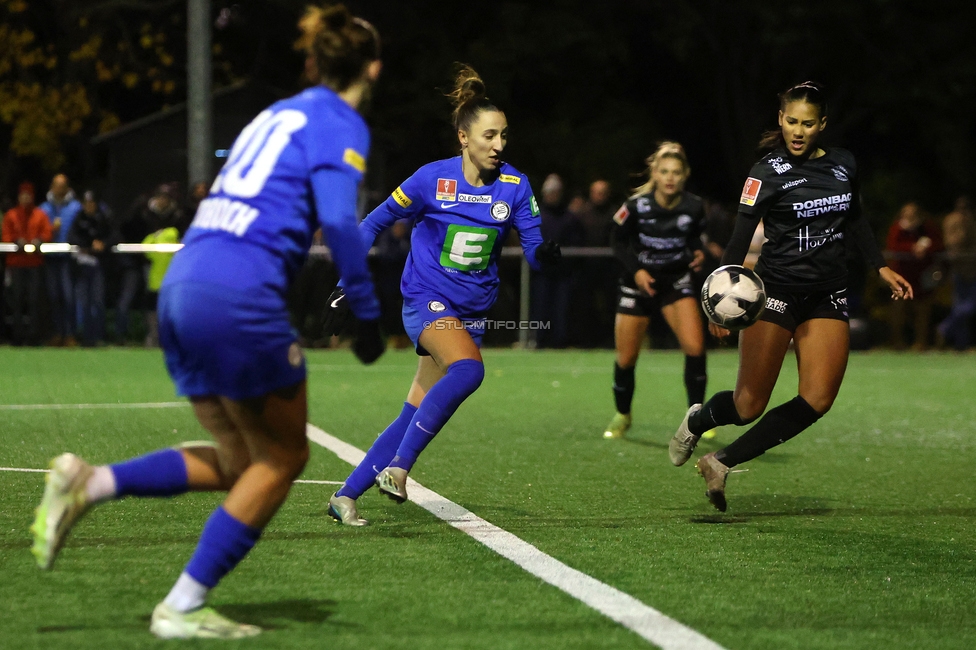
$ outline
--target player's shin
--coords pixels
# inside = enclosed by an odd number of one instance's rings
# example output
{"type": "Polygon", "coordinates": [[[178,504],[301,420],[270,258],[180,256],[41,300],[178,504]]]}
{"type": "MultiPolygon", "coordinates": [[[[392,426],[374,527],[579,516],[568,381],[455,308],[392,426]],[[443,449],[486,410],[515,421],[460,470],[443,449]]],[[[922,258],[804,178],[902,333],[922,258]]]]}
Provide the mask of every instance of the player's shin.
{"type": "Polygon", "coordinates": [[[262,530],[243,523],[232,516],[221,506],[216,509],[206,523],[196,549],[180,578],[164,601],[170,607],[179,612],[188,612],[203,606],[207,593],[211,589],[245,557],[260,537],[262,530]]]}
{"type": "Polygon", "coordinates": [[[685,356],[684,373],[684,381],[688,398],[688,406],[704,403],[707,378],[706,369],[706,357],[704,354],[699,356],[685,356]]]}
{"type": "Polygon", "coordinates": [[[151,497],[175,496],[187,492],[189,488],[186,464],[181,452],[175,449],[164,449],[136,458],[109,466],[114,477],[116,497],[130,496],[151,497]]]}
{"type": "Polygon", "coordinates": [[[769,449],[785,442],[815,423],[821,416],[801,396],[796,396],[794,399],[768,411],[757,424],[724,449],[716,451],[716,458],[727,467],[732,467],[757,457],[769,449]]]}
{"type": "Polygon", "coordinates": [[[705,432],[720,426],[732,424],[739,426],[747,424],[753,420],[743,420],[739,415],[736,409],[733,395],[733,391],[721,391],[708,400],[697,413],[692,415],[689,419],[688,425],[690,432],[696,436],[700,436],[705,432]]]}
{"type": "Polygon", "coordinates": [[[446,423],[464,400],[479,387],[484,377],[484,364],[474,359],[462,359],[450,365],[445,375],[427,393],[412,420],[390,466],[409,471],[423,450],[446,423]]]}
{"type": "Polygon", "coordinates": [[[616,408],[618,413],[625,415],[630,414],[632,401],[635,389],[635,367],[623,368],[616,363],[614,365],[614,375],[613,390],[616,408]]]}
{"type": "Polygon", "coordinates": [[[357,499],[373,485],[377,474],[383,469],[387,467],[396,455],[397,451],[418,408],[405,401],[400,415],[378,436],[367,452],[365,457],[344,482],[343,486],[337,491],[336,496],[357,499]]]}

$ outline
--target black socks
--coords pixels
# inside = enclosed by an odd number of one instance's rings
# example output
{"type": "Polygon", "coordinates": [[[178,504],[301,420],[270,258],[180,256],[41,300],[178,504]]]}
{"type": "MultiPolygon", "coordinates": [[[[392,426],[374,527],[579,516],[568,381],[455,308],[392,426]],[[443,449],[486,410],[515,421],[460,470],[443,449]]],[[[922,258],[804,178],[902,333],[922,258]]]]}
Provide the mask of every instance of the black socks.
{"type": "Polygon", "coordinates": [[[706,356],[704,355],[694,357],[685,355],[684,381],[688,397],[688,407],[704,402],[706,387],[707,376],[706,371],[706,356]]]}
{"type": "Polygon", "coordinates": [[[696,436],[700,436],[705,432],[717,427],[730,424],[741,426],[752,422],[741,419],[735,407],[733,396],[733,391],[723,391],[717,393],[703,405],[700,411],[689,418],[689,430],[696,436]]]}
{"type": "Polygon", "coordinates": [[[614,363],[614,380],[613,389],[617,412],[625,415],[630,414],[632,401],[635,388],[635,367],[623,368],[614,363]]]}
{"type": "Polygon", "coordinates": [[[728,467],[732,467],[760,456],[766,451],[789,440],[816,422],[821,416],[802,397],[798,396],[790,401],[774,408],[767,412],[758,423],[729,445],[716,453],[716,458],[728,467]]]}

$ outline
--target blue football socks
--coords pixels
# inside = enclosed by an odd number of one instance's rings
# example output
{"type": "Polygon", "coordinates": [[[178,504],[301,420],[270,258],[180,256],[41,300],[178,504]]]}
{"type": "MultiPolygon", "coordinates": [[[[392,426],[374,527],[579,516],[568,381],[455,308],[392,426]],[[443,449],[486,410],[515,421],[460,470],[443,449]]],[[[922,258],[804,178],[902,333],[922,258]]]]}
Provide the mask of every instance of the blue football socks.
{"type": "Polygon", "coordinates": [[[116,481],[116,497],[120,498],[125,496],[156,497],[174,496],[187,492],[189,488],[186,464],[181,452],[174,449],[163,449],[120,463],[109,466],[116,481]]]}
{"type": "Polygon", "coordinates": [[[365,457],[344,482],[343,486],[337,491],[336,496],[357,499],[373,485],[376,475],[388,466],[393,459],[418,408],[405,402],[402,410],[398,417],[380,434],[367,452],[365,457]]]}
{"type": "Polygon", "coordinates": [[[230,515],[221,505],[215,510],[206,523],[196,549],[185,569],[186,573],[199,583],[211,589],[242,560],[255,544],[261,535],[262,530],[244,524],[230,515]]]}
{"type": "Polygon", "coordinates": [[[410,470],[423,450],[446,423],[464,400],[479,387],[484,377],[484,367],[482,362],[472,359],[462,359],[450,365],[445,375],[427,393],[408,427],[394,459],[390,462],[389,466],[410,470]]]}

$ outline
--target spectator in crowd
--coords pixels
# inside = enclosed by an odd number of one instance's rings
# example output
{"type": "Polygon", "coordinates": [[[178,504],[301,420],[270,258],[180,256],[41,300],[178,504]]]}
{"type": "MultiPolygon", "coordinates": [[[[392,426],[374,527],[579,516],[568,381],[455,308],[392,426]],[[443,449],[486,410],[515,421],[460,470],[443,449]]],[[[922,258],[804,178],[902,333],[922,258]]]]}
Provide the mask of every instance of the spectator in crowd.
{"type": "MultiPolygon", "coordinates": [[[[175,226],[183,220],[183,213],[175,199],[175,184],[164,184],[159,186],[148,200],[142,199],[137,202],[129,217],[121,226],[121,241],[127,243],[141,243],[151,234],[169,226],[175,226]]],[[[115,255],[120,279],[120,290],[116,310],[115,336],[117,344],[124,344],[128,337],[129,312],[143,288],[146,258],[139,254],[115,255]]]]}
{"type": "Polygon", "coordinates": [[[7,254],[6,271],[7,296],[11,306],[12,322],[12,341],[15,345],[38,344],[40,335],[39,310],[43,267],[44,261],[39,249],[41,243],[50,241],[52,236],[52,226],[47,214],[35,205],[35,191],[32,183],[24,182],[19,186],[18,204],[5,213],[2,223],[2,242],[15,243],[22,247],[31,245],[32,251],[7,254]],[[27,305],[26,321],[24,310],[25,301],[27,305]]]}
{"type": "Polygon", "coordinates": [[[611,200],[611,187],[608,181],[600,179],[593,182],[589,189],[589,198],[579,215],[579,220],[583,226],[586,237],[585,245],[589,246],[604,247],[610,245],[610,235],[612,223],[612,217],[616,209],[611,200]]]}
{"type": "MultiPolygon", "coordinates": [[[[538,271],[533,271],[531,277],[531,294],[532,320],[547,323],[547,329],[536,329],[536,345],[540,348],[565,348],[568,340],[568,316],[570,300],[578,266],[577,260],[563,258],[557,265],[538,271]]],[[[541,200],[539,208],[543,241],[553,240],[563,247],[577,247],[584,245],[586,236],[578,216],[568,210],[564,198],[564,183],[557,174],[549,174],[541,185],[541,200]]]]}
{"type": "Polygon", "coordinates": [[[105,288],[104,265],[116,238],[110,217],[98,202],[94,192],[88,190],[83,196],[82,211],[75,219],[67,238],[68,243],[80,247],[75,256],[76,267],[75,274],[76,330],[84,347],[94,346],[104,340],[105,304],[105,288]]]}
{"type": "MultiPolygon", "coordinates": [[[[603,257],[589,257],[580,261],[578,289],[573,297],[571,311],[578,316],[574,320],[570,338],[585,347],[613,347],[613,332],[618,273],[616,260],[609,256],[603,257]]],[[[589,188],[588,199],[576,213],[585,233],[584,247],[609,247],[612,217],[618,206],[611,201],[611,187],[608,181],[600,179],[593,182],[589,188]]]]}
{"type": "Polygon", "coordinates": [[[886,255],[890,260],[890,268],[903,277],[915,290],[914,301],[892,301],[889,313],[890,343],[896,350],[905,348],[904,330],[909,311],[913,311],[914,333],[913,350],[920,351],[927,348],[930,322],[936,283],[931,278],[936,254],[942,251],[941,235],[937,226],[925,216],[918,204],[912,201],[902,206],[897,219],[887,233],[886,255]]]}
{"type": "MultiPolygon", "coordinates": [[[[159,333],[157,308],[159,292],[167,270],[173,257],[174,252],[147,252],[146,257],[149,261],[149,265],[146,283],[145,315],[147,332],[143,345],[148,348],[159,346],[159,333]]],[[[180,239],[180,232],[174,224],[160,229],[148,235],[141,243],[149,245],[158,244],[177,244],[180,239]]]]}
{"type": "Polygon", "coordinates": [[[960,197],[956,202],[954,210],[946,216],[943,222],[943,236],[945,248],[949,256],[952,284],[952,309],[947,318],[940,323],[937,329],[937,337],[961,352],[970,346],[974,316],[976,316],[976,224],[968,197],[960,197]]]}
{"type": "MultiPolygon", "coordinates": [[[[71,255],[67,253],[54,253],[46,256],[45,263],[48,293],[54,332],[49,342],[50,345],[64,345],[71,348],[76,344],[74,322],[75,316],[73,266],[71,255]]],[[[46,213],[52,225],[52,243],[67,243],[73,223],[82,210],[82,206],[70,187],[68,177],[63,174],[56,174],[52,180],[45,202],[39,206],[46,213]]]]}

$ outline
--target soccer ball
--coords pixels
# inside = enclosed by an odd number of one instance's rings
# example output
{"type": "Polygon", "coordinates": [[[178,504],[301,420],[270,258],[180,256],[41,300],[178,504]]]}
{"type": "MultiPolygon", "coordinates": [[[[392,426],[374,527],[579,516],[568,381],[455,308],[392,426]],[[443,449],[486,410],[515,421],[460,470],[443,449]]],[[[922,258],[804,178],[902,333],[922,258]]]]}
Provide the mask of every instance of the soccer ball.
{"type": "Polygon", "coordinates": [[[765,309],[766,294],[762,279],[751,270],[737,265],[726,265],[718,268],[707,277],[702,288],[701,299],[702,305],[708,319],[713,323],[729,330],[741,330],[754,323],[765,309]]]}

